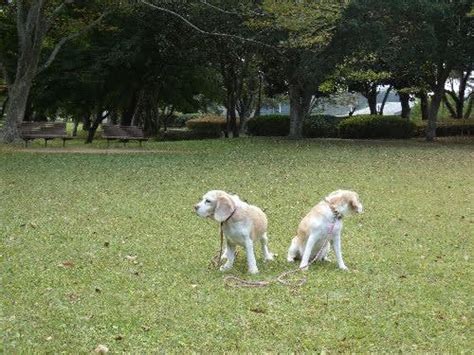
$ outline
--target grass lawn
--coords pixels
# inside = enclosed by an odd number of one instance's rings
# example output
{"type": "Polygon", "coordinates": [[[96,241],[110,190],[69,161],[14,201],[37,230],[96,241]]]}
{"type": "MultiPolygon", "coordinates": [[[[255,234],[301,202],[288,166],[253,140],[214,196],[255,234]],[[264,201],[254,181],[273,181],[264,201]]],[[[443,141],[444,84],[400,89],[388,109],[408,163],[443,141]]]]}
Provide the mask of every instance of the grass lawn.
{"type": "Polygon", "coordinates": [[[47,352],[89,353],[102,343],[113,352],[145,353],[155,351],[239,352],[364,351],[467,352],[472,350],[473,282],[472,264],[474,145],[470,143],[430,144],[419,141],[364,142],[313,140],[296,141],[246,138],[234,140],[145,143],[141,153],[133,154],[119,145],[107,152],[104,141],[83,149],[83,143],[69,142],[64,150],[58,140],[46,151],[39,140],[28,150],[0,146],[1,320],[4,353],[47,352]],[[259,275],[247,277],[244,253],[239,254],[235,267],[228,274],[259,280],[273,277],[292,267],[285,260],[287,248],[301,218],[324,196],[337,188],[352,188],[360,194],[366,213],[346,219],[343,237],[343,253],[350,272],[338,271],[331,252],[331,262],[311,265],[307,284],[299,289],[276,285],[260,289],[225,288],[222,273],[207,266],[219,245],[218,224],[192,214],[192,207],[207,190],[216,188],[235,192],[252,203],[264,208],[269,218],[270,249],[278,254],[277,260],[265,265],[258,248],[259,275]],[[82,149],[89,154],[72,154],[82,149]]]}

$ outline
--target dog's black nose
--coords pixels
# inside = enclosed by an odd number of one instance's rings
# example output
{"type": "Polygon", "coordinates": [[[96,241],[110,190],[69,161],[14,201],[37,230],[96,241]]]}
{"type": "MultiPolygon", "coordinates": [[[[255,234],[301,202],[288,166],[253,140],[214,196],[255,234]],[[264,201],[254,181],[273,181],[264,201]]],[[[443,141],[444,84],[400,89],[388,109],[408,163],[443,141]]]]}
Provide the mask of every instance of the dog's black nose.
{"type": "Polygon", "coordinates": [[[195,205],[194,206],[194,210],[197,211],[199,207],[197,204],[195,205]]]}

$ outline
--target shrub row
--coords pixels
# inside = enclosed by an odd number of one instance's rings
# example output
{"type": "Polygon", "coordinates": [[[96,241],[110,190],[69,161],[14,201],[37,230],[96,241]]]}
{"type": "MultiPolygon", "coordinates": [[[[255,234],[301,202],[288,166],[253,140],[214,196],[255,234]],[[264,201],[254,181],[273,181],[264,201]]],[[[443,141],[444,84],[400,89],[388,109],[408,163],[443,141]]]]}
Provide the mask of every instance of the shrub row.
{"type": "Polygon", "coordinates": [[[225,128],[226,121],[223,117],[215,115],[203,115],[196,118],[193,118],[186,121],[186,126],[188,129],[203,130],[221,130],[225,128]]]}
{"type": "Polygon", "coordinates": [[[252,135],[259,136],[286,136],[289,134],[290,124],[289,116],[285,115],[265,115],[252,118],[247,123],[248,133],[252,135]]]}
{"type": "MultiPolygon", "coordinates": [[[[459,136],[464,135],[469,136],[474,135],[474,124],[466,123],[464,124],[438,124],[436,131],[436,136],[438,137],[455,136],[459,136]]],[[[417,129],[416,135],[421,137],[425,135],[426,129],[426,125],[419,125],[417,129]]]]}
{"type": "Polygon", "coordinates": [[[386,138],[409,138],[415,135],[416,126],[413,122],[397,116],[359,115],[343,120],[339,125],[339,135],[343,138],[386,138]]]}
{"type": "Polygon", "coordinates": [[[219,132],[192,130],[169,129],[166,131],[159,134],[158,140],[172,141],[187,140],[212,139],[215,138],[220,138],[221,133],[219,132]]]}
{"type": "MultiPolygon", "coordinates": [[[[306,119],[303,125],[303,136],[310,138],[322,137],[363,138],[407,138],[413,136],[416,128],[415,124],[397,116],[383,116],[367,115],[344,118],[327,115],[312,115],[306,119]]],[[[288,115],[268,115],[255,118],[248,121],[248,128],[249,134],[259,136],[288,136],[290,123],[288,115]]]]}

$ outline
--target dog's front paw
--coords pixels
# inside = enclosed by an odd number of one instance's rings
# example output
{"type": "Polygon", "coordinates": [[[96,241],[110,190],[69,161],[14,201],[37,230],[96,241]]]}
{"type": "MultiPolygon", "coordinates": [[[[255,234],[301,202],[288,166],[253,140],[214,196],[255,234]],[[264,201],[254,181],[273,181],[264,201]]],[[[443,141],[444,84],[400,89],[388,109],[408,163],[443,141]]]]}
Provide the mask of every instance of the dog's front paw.
{"type": "Polygon", "coordinates": [[[338,267],[342,270],[344,271],[348,271],[350,270],[346,267],[348,266],[342,265],[344,266],[338,267]]]}
{"type": "Polygon", "coordinates": [[[299,268],[303,271],[308,271],[309,266],[303,266],[305,267],[301,267],[299,268]]]}
{"type": "Polygon", "coordinates": [[[252,268],[247,271],[251,274],[258,274],[259,271],[258,268],[252,268]]]}
{"type": "Polygon", "coordinates": [[[265,257],[265,261],[267,262],[269,261],[273,261],[275,259],[276,255],[276,254],[271,253],[269,254],[265,257]]]}
{"type": "Polygon", "coordinates": [[[220,267],[220,271],[222,271],[223,272],[228,270],[232,268],[232,265],[230,265],[226,263],[227,264],[225,264],[220,267]]]}

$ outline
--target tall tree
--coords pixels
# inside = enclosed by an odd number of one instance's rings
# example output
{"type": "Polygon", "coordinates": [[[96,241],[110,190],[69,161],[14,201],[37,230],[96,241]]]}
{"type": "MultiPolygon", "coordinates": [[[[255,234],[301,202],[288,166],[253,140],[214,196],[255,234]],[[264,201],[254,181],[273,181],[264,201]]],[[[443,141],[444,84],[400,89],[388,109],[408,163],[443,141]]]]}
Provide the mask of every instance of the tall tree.
{"type": "MultiPolygon", "coordinates": [[[[31,88],[34,80],[38,73],[49,67],[64,44],[69,40],[77,36],[83,31],[99,22],[104,15],[97,16],[95,20],[90,20],[88,25],[84,25],[59,40],[45,60],[41,63],[41,55],[45,46],[45,38],[57,22],[58,18],[63,15],[73,1],[67,0],[62,2],[43,0],[17,0],[6,3],[7,11],[15,15],[17,44],[16,53],[16,67],[14,77],[7,81],[8,87],[8,102],[6,108],[6,119],[3,140],[8,143],[15,141],[19,136],[17,125],[23,120],[31,88]]],[[[4,67],[2,59],[6,55],[1,55],[0,60],[0,66],[4,67]]]]}
{"type": "Polygon", "coordinates": [[[330,58],[325,56],[325,51],[328,47],[334,34],[343,9],[348,1],[311,1],[307,0],[294,2],[280,2],[263,0],[262,8],[269,17],[255,22],[256,28],[270,35],[267,40],[274,40],[280,49],[282,67],[280,72],[286,81],[290,103],[290,138],[302,138],[303,119],[309,112],[313,95],[318,92],[318,87],[324,80],[332,64],[330,58]]]}

